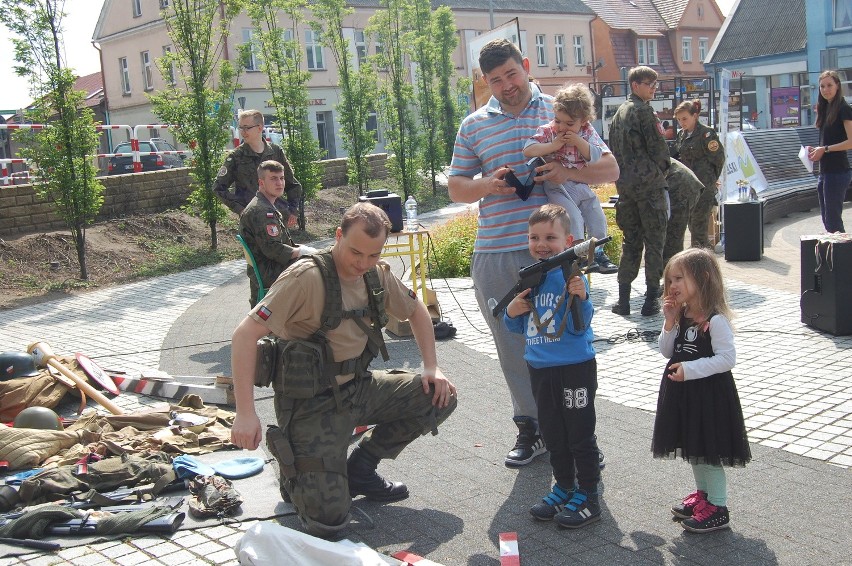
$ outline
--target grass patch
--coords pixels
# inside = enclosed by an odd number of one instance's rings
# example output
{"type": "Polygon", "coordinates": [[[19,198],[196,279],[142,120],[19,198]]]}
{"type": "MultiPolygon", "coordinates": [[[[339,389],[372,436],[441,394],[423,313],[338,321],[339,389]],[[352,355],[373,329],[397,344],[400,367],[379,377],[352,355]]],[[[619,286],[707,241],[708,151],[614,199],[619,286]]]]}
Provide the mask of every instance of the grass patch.
{"type": "Polygon", "coordinates": [[[137,277],[152,277],[185,271],[241,257],[239,251],[232,251],[212,250],[208,248],[195,248],[186,244],[166,243],[154,240],[147,240],[141,244],[152,254],[152,258],[145,261],[134,270],[133,275],[137,277]]]}

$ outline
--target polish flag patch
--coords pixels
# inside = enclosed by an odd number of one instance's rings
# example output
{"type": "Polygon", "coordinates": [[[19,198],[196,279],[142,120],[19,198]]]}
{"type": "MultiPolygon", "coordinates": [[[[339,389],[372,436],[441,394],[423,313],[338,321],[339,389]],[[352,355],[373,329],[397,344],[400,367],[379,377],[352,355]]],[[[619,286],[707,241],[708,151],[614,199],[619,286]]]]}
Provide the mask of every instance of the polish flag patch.
{"type": "Polygon", "coordinates": [[[259,317],[265,321],[266,320],[271,316],[271,312],[266,306],[262,306],[256,313],[259,317]]]}

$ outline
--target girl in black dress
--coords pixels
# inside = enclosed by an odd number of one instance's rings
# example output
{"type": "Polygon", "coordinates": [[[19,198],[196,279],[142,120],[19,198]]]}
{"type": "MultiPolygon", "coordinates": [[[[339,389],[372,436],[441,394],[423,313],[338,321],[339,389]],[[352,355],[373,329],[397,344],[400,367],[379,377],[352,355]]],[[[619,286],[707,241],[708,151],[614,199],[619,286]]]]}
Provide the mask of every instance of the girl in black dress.
{"type": "Polygon", "coordinates": [[[721,272],[715,257],[708,250],[692,248],[674,255],[664,269],[663,312],[665,319],[659,341],[661,353],[669,357],[660,388],[652,444],[654,458],[681,457],[691,464],[696,483],[696,490],[671,509],[685,530],[702,533],[730,527],[724,466],[744,466],[751,458],[741,407],[731,370],[736,360],[734,340],[721,272]]]}

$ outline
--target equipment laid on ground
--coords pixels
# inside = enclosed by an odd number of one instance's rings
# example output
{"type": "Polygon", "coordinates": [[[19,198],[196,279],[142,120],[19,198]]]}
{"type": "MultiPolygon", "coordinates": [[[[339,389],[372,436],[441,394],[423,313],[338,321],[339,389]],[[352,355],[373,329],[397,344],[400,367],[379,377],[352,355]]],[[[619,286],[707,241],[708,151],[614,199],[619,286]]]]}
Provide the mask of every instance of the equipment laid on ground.
{"type": "Polygon", "coordinates": [[[23,409],[14,419],[14,428],[24,428],[46,430],[55,430],[60,431],[64,430],[60,417],[50,408],[34,406],[23,409]]]}
{"type": "Polygon", "coordinates": [[[852,286],[852,235],[839,233],[814,236],[801,236],[801,322],[810,326],[830,333],[836,336],[852,335],[852,303],[847,295],[852,286]]]}
{"type": "Polygon", "coordinates": [[[27,350],[35,359],[37,366],[50,367],[58,371],[73,382],[79,390],[97,402],[112,413],[118,415],[123,414],[122,410],[89,384],[78,376],[64,365],[57,359],[50,346],[45,342],[36,342],[29,345],[27,350]]]}
{"type": "Polygon", "coordinates": [[[107,373],[88,357],[80,353],[76,353],[76,360],[85,374],[96,382],[105,389],[114,395],[119,395],[120,391],[116,386],[114,382],[107,373]]]}
{"type": "Polygon", "coordinates": [[[112,374],[111,377],[120,390],[172,399],[180,399],[189,394],[198,395],[205,403],[235,406],[232,378],[221,376],[171,376],[163,372],[156,372],[156,375],[148,375],[144,373],[137,377],[124,376],[112,374]]]}
{"type": "Polygon", "coordinates": [[[34,358],[27,353],[21,352],[5,352],[0,354],[0,381],[24,377],[34,376],[38,374],[34,358]]]}

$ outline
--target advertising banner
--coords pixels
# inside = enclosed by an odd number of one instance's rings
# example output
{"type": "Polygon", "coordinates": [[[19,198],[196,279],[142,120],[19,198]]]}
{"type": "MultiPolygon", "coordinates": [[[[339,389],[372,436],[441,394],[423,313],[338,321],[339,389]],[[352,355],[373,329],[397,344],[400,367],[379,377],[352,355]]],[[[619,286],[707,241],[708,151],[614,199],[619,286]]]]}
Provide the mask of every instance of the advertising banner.
{"type": "Polygon", "coordinates": [[[736,201],[738,197],[738,190],[737,181],[746,179],[755,190],[759,194],[767,189],[768,185],[765,178],[740,131],[727,132],[724,145],[726,156],[726,164],[723,172],[722,201],[736,201]]]}
{"type": "Polygon", "coordinates": [[[518,19],[516,18],[476,37],[471,40],[468,45],[468,67],[471,71],[471,78],[473,86],[473,110],[483,106],[487,103],[491,96],[490,90],[479,67],[479,53],[483,46],[494,39],[506,39],[521,48],[520,41],[520,35],[518,19]]]}

